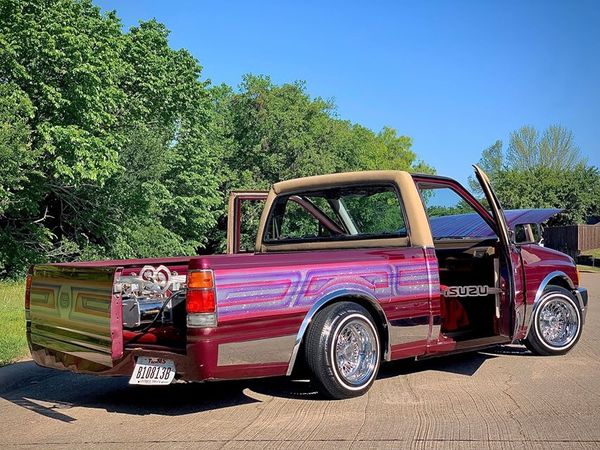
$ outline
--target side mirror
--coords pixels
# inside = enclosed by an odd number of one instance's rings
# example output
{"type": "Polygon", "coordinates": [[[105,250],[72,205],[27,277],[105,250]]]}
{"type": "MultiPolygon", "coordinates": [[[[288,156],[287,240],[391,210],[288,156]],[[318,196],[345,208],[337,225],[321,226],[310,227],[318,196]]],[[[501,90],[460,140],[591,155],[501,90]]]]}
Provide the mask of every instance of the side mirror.
{"type": "Polygon", "coordinates": [[[541,230],[539,224],[535,223],[529,223],[525,224],[516,224],[514,228],[515,240],[514,242],[517,244],[534,244],[543,245],[543,239],[541,230]]]}
{"type": "Polygon", "coordinates": [[[508,237],[510,242],[516,244],[518,243],[516,237],[516,235],[515,230],[511,229],[509,229],[508,232],[508,237]]]}

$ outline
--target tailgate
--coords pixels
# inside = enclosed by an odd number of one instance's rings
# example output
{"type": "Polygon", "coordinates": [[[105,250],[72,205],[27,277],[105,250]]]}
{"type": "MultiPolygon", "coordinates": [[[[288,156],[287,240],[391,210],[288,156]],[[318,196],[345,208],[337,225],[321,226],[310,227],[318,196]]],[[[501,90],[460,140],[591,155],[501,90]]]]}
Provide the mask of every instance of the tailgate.
{"type": "Polygon", "coordinates": [[[27,313],[27,333],[34,360],[41,365],[63,368],[78,369],[88,372],[100,372],[112,367],[116,360],[122,357],[123,351],[121,297],[112,293],[115,277],[121,270],[116,267],[91,267],[52,265],[34,266],[31,274],[30,307],[27,313]]]}

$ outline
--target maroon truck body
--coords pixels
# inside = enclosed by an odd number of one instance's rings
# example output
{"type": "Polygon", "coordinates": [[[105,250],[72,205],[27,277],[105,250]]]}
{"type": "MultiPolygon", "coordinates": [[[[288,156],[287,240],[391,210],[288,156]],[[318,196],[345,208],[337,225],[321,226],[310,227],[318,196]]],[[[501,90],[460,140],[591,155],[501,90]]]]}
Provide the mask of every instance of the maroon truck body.
{"type": "MultiPolygon", "coordinates": [[[[32,267],[29,279],[26,309],[28,338],[33,358],[39,365],[98,375],[132,375],[137,358],[145,356],[173,361],[177,377],[189,381],[214,380],[289,375],[305,367],[305,335],[317,316],[326,307],[340,301],[356,303],[368,311],[376,326],[381,346],[381,359],[419,358],[475,350],[503,343],[519,342],[527,338],[538,305],[547,286],[561,286],[573,294],[583,324],[587,302],[586,290],[579,287],[579,277],[572,259],[561,253],[531,243],[503,245],[498,220],[455,181],[440,177],[410,175],[413,186],[448,187],[462,197],[498,233],[494,238],[484,240],[432,240],[433,245],[424,245],[413,236],[418,209],[424,210],[423,203],[407,206],[415,198],[405,185],[395,186],[404,205],[407,227],[407,245],[390,245],[387,239],[347,248],[300,248],[284,251],[260,250],[260,235],[255,253],[45,265],[32,267]],[[160,266],[184,280],[191,273],[210,274],[207,298],[214,294],[214,323],[207,326],[186,321],[129,330],[124,327],[122,280],[141,275],[142,268],[160,266]],[[482,285],[489,290],[471,297],[467,289],[482,285]],[[481,325],[473,324],[480,314],[481,325]],[[490,267],[484,271],[477,266],[490,267]]],[[[252,193],[245,198],[252,201],[266,200],[268,209],[285,193],[302,191],[296,187],[278,190],[276,185],[270,194],[252,193]]],[[[239,249],[239,204],[232,202],[238,211],[230,211],[234,218],[234,252],[239,249]]],[[[333,176],[328,182],[319,181],[319,188],[357,183],[333,176]]],[[[186,315],[191,316],[189,294],[186,315]]],[[[372,178],[374,183],[381,172],[374,172],[372,178]]],[[[307,190],[315,189],[309,180],[307,190]]],[[[270,215],[266,209],[262,222],[270,215]]],[[[427,238],[428,230],[419,230],[427,238]]]]}

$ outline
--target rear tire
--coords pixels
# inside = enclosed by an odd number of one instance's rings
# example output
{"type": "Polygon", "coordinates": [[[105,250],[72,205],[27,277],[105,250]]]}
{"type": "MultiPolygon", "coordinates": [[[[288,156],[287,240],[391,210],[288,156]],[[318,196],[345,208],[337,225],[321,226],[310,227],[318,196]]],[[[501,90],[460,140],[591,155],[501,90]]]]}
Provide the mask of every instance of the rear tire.
{"type": "Polygon", "coordinates": [[[558,286],[548,286],[544,291],[534,315],[532,322],[525,344],[527,348],[535,354],[547,356],[564,354],[573,348],[580,338],[582,330],[581,314],[574,295],[566,289],[558,286]]]}
{"type": "Polygon", "coordinates": [[[371,387],[378,373],[381,357],[381,346],[377,328],[369,312],[360,305],[350,302],[340,302],[326,307],[316,315],[307,332],[305,350],[306,361],[312,375],[311,379],[321,393],[328,398],[337,399],[344,399],[362,395],[371,387]]]}

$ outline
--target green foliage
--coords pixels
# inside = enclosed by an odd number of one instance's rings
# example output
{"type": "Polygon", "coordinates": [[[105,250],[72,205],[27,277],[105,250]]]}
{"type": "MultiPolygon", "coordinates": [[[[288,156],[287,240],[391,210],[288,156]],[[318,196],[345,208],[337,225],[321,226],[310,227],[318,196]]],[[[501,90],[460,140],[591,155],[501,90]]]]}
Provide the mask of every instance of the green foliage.
{"type": "Polygon", "coordinates": [[[406,227],[396,193],[388,189],[368,195],[361,195],[349,196],[344,198],[344,203],[350,215],[356,223],[360,233],[377,235],[386,234],[392,234],[400,232],[406,232],[406,227]]]}
{"type": "Polygon", "coordinates": [[[585,163],[579,153],[579,149],[575,146],[572,132],[558,125],[552,125],[547,128],[541,136],[535,128],[529,126],[525,126],[511,134],[509,146],[506,157],[508,167],[515,169],[528,170],[542,167],[553,170],[573,170],[578,164],[585,163]]]}
{"type": "MultiPolygon", "coordinates": [[[[584,222],[587,217],[600,214],[600,173],[596,167],[588,166],[585,160],[580,156],[579,149],[575,146],[572,132],[557,125],[548,127],[542,134],[532,127],[524,127],[512,133],[507,151],[503,149],[502,140],[483,151],[479,165],[488,175],[494,186],[495,191],[505,208],[559,208],[565,210],[554,220],[554,224],[571,224],[584,222]]],[[[469,179],[470,185],[477,192],[481,193],[478,183],[473,179],[469,179]]]]}
{"type": "Polygon", "coordinates": [[[564,210],[553,223],[558,224],[565,224],[584,223],[588,216],[600,214],[600,173],[596,167],[588,167],[581,164],[570,170],[560,171],[543,167],[526,170],[505,170],[499,173],[496,179],[495,190],[505,207],[512,208],[560,208],[564,210]]]}
{"type": "Polygon", "coordinates": [[[166,27],[154,21],[145,22],[125,33],[115,13],[104,14],[88,0],[12,1],[2,3],[0,18],[0,131],[0,158],[8,162],[0,170],[6,170],[0,186],[0,260],[9,275],[18,274],[30,263],[49,259],[67,260],[91,257],[123,257],[168,255],[194,252],[206,243],[206,234],[216,223],[216,215],[221,204],[219,164],[221,151],[211,95],[206,82],[200,80],[201,66],[187,51],[170,49],[166,27]]]}
{"type": "Polygon", "coordinates": [[[432,172],[411,150],[411,139],[387,127],[379,133],[337,118],[333,102],[309,97],[302,82],[274,85],[268,77],[247,75],[237,92],[227,86],[211,86],[201,79],[201,64],[186,51],[169,48],[167,28],[152,19],[124,32],[115,12],[103,13],[89,0],[4,0],[0,5],[0,268],[4,276],[17,277],[32,263],[42,261],[163,256],[223,250],[227,193],[231,188],[268,188],[272,182],[300,176],[361,169],[402,169],[432,172]]]}
{"type": "Polygon", "coordinates": [[[366,128],[337,118],[333,104],[320,98],[312,99],[306,94],[304,84],[300,82],[275,86],[269,78],[246,75],[238,93],[220,91],[220,108],[225,108],[230,122],[227,135],[228,147],[225,160],[231,175],[229,185],[234,188],[266,188],[273,182],[303,176],[356,170],[387,169],[432,171],[432,169],[416,160],[415,154],[410,150],[411,139],[405,136],[398,136],[395,130],[387,127],[377,134],[366,128]]]}
{"type": "Polygon", "coordinates": [[[27,182],[26,172],[32,171],[35,158],[30,146],[30,136],[31,132],[29,121],[33,114],[33,107],[27,96],[14,85],[15,84],[0,84],[0,215],[19,201],[19,195],[27,182]]]}
{"type": "Polygon", "coordinates": [[[460,201],[457,205],[453,206],[448,206],[434,205],[427,207],[427,215],[430,217],[438,217],[451,216],[463,214],[468,214],[473,213],[473,207],[465,201],[460,201]]]}

